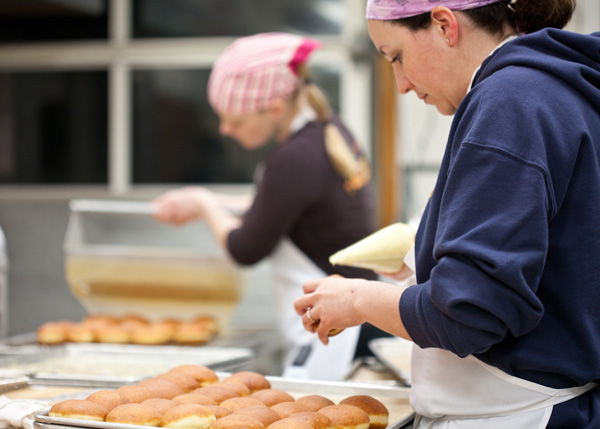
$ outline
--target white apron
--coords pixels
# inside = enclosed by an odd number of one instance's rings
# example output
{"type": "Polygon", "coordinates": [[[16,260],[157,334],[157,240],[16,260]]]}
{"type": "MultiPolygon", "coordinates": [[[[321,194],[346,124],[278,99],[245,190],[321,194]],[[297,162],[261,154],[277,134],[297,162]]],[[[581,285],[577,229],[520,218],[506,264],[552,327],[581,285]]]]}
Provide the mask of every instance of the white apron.
{"type": "MultiPolygon", "coordinates": [[[[589,383],[585,386],[563,389],[554,389],[512,376],[471,356],[460,358],[451,352],[436,348],[423,349],[414,344],[412,349],[411,366],[411,386],[410,404],[416,414],[414,428],[423,429],[508,429],[540,429],[546,427],[551,416],[553,406],[574,398],[596,387],[596,383],[589,383]]],[[[405,263],[415,272],[414,245],[405,258],[405,263]]]]}
{"type": "Polygon", "coordinates": [[[311,260],[288,238],[283,238],[270,257],[273,265],[273,280],[274,292],[280,326],[286,345],[289,350],[284,359],[284,377],[332,381],[342,380],[349,372],[351,368],[360,331],[360,327],[347,328],[340,334],[330,339],[329,343],[326,347],[321,343],[316,335],[305,330],[303,326],[301,317],[294,312],[294,300],[303,295],[302,285],[304,281],[327,277],[326,273],[322,270],[311,260]]]}

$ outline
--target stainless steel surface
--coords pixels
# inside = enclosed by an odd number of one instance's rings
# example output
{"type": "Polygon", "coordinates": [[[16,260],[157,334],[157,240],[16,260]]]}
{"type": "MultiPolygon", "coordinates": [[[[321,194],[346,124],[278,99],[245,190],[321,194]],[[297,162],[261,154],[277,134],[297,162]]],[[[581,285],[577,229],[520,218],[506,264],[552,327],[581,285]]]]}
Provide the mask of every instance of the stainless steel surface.
{"type": "Polygon", "coordinates": [[[0,378],[0,394],[6,393],[6,392],[19,389],[24,388],[30,385],[31,380],[29,376],[23,375],[16,376],[3,378],[0,378]]]}
{"type": "Polygon", "coordinates": [[[72,200],[69,205],[70,210],[74,212],[82,212],[103,213],[105,214],[112,213],[142,215],[152,215],[155,211],[155,207],[152,203],[143,201],[130,201],[108,200],[72,200]]]}

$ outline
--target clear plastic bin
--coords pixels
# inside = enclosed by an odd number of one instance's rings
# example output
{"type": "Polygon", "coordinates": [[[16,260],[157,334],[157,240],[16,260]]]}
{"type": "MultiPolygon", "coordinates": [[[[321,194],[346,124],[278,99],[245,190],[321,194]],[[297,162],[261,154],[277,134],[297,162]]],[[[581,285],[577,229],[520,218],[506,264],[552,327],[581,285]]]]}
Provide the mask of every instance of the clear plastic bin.
{"type": "Polygon", "coordinates": [[[90,314],[109,314],[117,316],[136,314],[143,316],[150,320],[169,318],[188,320],[201,316],[213,316],[218,322],[221,332],[227,332],[232,313],[242,295],[242,273],[214,240],[207,225],[203,222],[194,222],[182,227],[175,227],[159,223],[152,218],[152,203],[127,201],[91,200],[72,200],[70,204],[70,215],[64,244],[66,280],[73,294],[90,314]]]}

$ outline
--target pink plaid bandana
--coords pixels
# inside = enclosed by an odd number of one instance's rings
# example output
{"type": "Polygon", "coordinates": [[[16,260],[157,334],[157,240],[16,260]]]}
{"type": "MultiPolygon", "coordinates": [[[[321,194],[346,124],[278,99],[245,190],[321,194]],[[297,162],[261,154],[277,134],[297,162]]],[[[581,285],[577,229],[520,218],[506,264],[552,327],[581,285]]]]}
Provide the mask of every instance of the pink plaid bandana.
{"type": "Polygon", "coordinates": [[[238,114],[260,111],[266,109],[272,100],[278,98],[286,98],[298,88],[300,80],[297,74],[297,66],[306,61],[310,53],[320,45],[319,41],[295,35],[283,33],[264,33],[238,39],[227,48],[214,63],[208,83],[208,98],[211,105],[216,111],[238,114]]]}
{"type": "Polygon", "coordinates": [[[445,6],[452,10],[467,10],[476,8],[495,3],[501,2],[506,0],[368,0],[367,5],[366,18],[376,20],[394,20],[418,15],[429,12],[437,6],[445,6]]]}

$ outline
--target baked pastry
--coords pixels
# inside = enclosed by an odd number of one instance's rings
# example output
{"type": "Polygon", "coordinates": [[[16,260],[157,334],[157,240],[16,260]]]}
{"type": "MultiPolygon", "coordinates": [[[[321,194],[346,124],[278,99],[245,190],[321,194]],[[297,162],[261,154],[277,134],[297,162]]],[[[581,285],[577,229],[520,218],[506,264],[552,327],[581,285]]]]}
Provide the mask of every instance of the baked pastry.
{"type": "Polygon", "coordinates": [[[44,344],[60,344],[67,341],[67,330],[74,322],[64,320],[62,321],[53,321],[47,322],[39,326],[36,332],[37,342],[44,344]]]}
{"type": "Polygon", "coordinates": [[[175,397],[184,393],[183,389],[176,384],[168,380],[157,378],[155,377],[142,380],[135,385],[148,389],[152,393],[152,397],[157,397],[167,399],[171,399],[175,397]]]}
{"type": "Polygon", "coordinates": [[[201,394],[186,393],[186,394],[179,395],[173,398],[172,401],[177,404],[191,403],[195,403],[201,405],[218,405],[216,401],[209,397],[201,394]]]}
{"type": "Polygon", "coordinates": [[[144,404],[138,403],[130,403],[128,404],[120,405],[109,412],[106,416],[106,422],[112,423],[129,424],[145,426],[159,426],[161,422],[161,413],[156,409],[144,404]]]}
{"type": "Polygon", "coordinates": [[[280,420],[280,416],[276,412],[270,408],[263,405],[256,405],[239,409],[233,412],[235,414],[239,414],[249,416],[257,419],[266,427],[279,420],[280,420]]]}
{"type": "Polygon", "coordinates": [[[283,419],[297,413],[309,411],[309,410],[306,406],[296,402],[281,402],[269,407],[273,410],[278,413],[281,419],[283,419]]]}
{"type": "Polygon", "coordinates": [[[228,388],[224,386],[214,386],[210,385],[193,390],[192,394],[200,394],[208,397],[214,400],[219,404],[225,400],[234,397],[238,397],[238,394],[232,389],[228,388]]]}
{"type": "Polygon", "coordinates": [[[356,395],[354,396],[348,397],[341,401],[340,404],[346,404],[355,406],[360,408],[368,414],[370,419],[370,429],[384,429],[388,426],[389,420],[389,412],[383,403],[371,396],[365,395],[356,395]]]}
{"type": "Polygon", "coordinates": [[[214,334],[218,333],[219,329],[218,328],[218,324],[216,320],[213,316],[205,315],[204,316],[200,316],[193,319],[193,323],[198,323],[203,325],[213,334],[214,334]]]}
{"type": "Polygon", "coordinates": [[[323,407],[336,404],[333,401],[323,396],[314,394],[316,395],[307,395],[299,398],[295,401],[306,406],[311,411],[317,411],[323,407]]]}
{"type": "Polygon", "coordinates": [[[267,389],[271,388],[270,382],[261,374],[257,372],[251,371],[240,371],[231,375],[224,380],[224,382],[232,381],[236,381],[240,382],[244,384],[249,388],[251,393],[253,393],[259,390],[267,389]]]}
{"type": "Polygon", "coordinates": [[[269,426],[269,429],[313,429],[313,426],[306,422],[301,420],[293,419],[289,418],[285,418],[275,422],[269,426]]]}
{"type": "Polygon", "coordinates": [[[249,388],[244,384],[240,382],[235,380],[231,381],[223,380],[225,381],[220,381],[212,384],[216,386],[223,385],[224,385],[224,387],[230,388],[234,390],[238,393],[239,396],[250,396],[251,393],[249,388]]]}
{"type": "Polygon", "coordinates": [[[119,392],[115,390],[100,390],[89,395],[86,400],[94,402],[99,404],[105,407],[109,411],[117,406],[132,402],[128,398],[119,392]]]}
{"type": "Polygon", "coordinates": [[[338,404],[325,407],[317,412],[323,414],[329,418],[333,427],[337,429],[368,429],[370,425],[370,419],[368,414],[360,408],[352,405],[344,404],[338,404]]]}
{"type": "Polygon", "coordinates": [[[89,314],[84,317],[81,321],[81,323],[98,326],[109,324],[114,324],[118,323],[118,319],[113,316],[106,314],[89,314]]]}
{"type": "Polygon", "coordinates": [[[173,428],[186,428],[209,429],[212,423],[216,421],[216,419],[212,411],[204,406],[197,404],[188,403],[175,406],[164,413],[161,424],[162,427],[173,428]]]}
{"type": "Polygon", "coordinates": [[[317,412],[310,411],[306,412],[302,412],[293,414],[285,420],[293,419],[302,421],[310,424],[313,429],[334,429],[329,418],[323,414],[317,412]]]}
{"type": "Polygon", "coordinates": [[[141,404],[149,406],[158,411],[162,416],[168,409],[172,408],[178,404],[171,400],[166,399],[162,398],[153,398],[142,401],[141,404]]]}
{"type": "Polygon", "coordinates": [[[212,424],[211,429],[264,429],[265,427],[260,421],[252,417],[244,415],[238,414],[231,414],[231,415],[223,417],[217,420],[212,424]]]}
{"type": "Polygon", "coordinates": [[[198,382],[201,387],[215,383],[219,381],[219,379],[215,372],[211,369],[205,366],[190,364],[184,364],[173,368],[168,372],[182,372],[187,375],[192,377],[198,382]]]}
{"type": "Polygon", "coordinates": [[[206,325],[196,322],[181,322],[176,328],[173,337],[174,341],[183,345],[199,345],[207,343],[212,338],[213,334],[206,325]]]}
{"type": "Polygon", "coordinates": [[[260,400],[263,404],[269,407],[282,402],[293,402],[294,398],[288,393],[284,391],[276,389],[263,389],[255,392],[250,395],[250,397],[260,400]]]}
{"type": "Polygon", "coordinates": [[[130,327],[131,337],[131,343],[143,345],[160,345],[169,343],[173,339],[174,329],[167,325],[161,325],[163,324],[145,324],[133,325],[130,327]]]}
{"type": "Polygon", "coordinates": [[[111,343],[126,344],[131,342],[131,334],[129,330],[119,324],[115,323],[106,323],[95,325],[94,328],[96,335],[96,341],[103,343],[111,343]]]}
{"type": "Polygon", "coordinates": [[[153,398],[154,394],[148,389],[142,386],[136,385],[128,385],[117,388],[116,391],[125,396],[130,402],[135,403],[140,403],[145,400],[153,398]]]}
{"type": "Polygon", "coordinates": [[[218,405],[203,405],[214,413],[216,419],[220,419],[221,418],[229,415],[232,414],[231,410],[227,409],[218,405]]]}
{"type": "Polygon", "coordinates": [[[239,409],[251,406],[264,405],[260,400],[250,397],[233,397],[222,401],[219,405],[223,407],[227,408],[234,412],[239,409]]]}
{"type": "Polygon", "coordinates": [[[188,375],[182,372],[171,372],[171,371],[159,375],[154,378],[164,379],[172,382],[179,386],[185,393],[191,392],[200,386],[195,379],[188,375]]]}
{"type": "Polygon", "coordinates": [[[91,325],[79,323],[74,323],[67,326],[66,333],[66,340],[73,342],[94,342],[96,338],[95,332],[95,328],[91,325]]]}
{"type": "Polygon", "coordinates": [[[87,400],[70,399],[56,403],[51,408],[48,416],[55,417],[87,420],[98,421],[104,421],[108,411],[105,407],[95,402],[87,400]]]}

